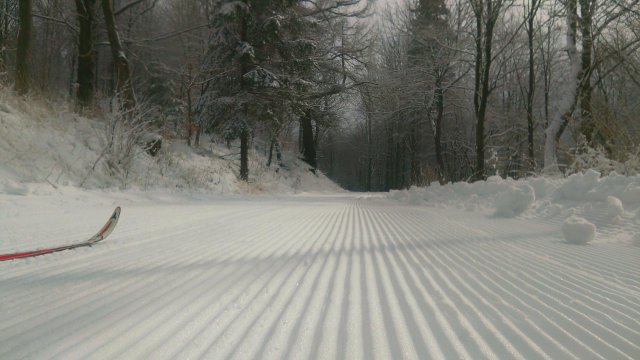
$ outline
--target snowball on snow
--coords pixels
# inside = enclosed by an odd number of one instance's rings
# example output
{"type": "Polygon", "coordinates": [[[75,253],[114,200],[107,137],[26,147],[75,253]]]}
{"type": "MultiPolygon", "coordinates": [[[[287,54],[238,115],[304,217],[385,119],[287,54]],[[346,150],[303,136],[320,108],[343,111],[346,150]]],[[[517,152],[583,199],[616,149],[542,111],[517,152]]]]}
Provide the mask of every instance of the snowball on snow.
{"type": "Polygon", "coordinates": [[[497,195],[496,204],[495,203],[496,209],[495,215],[497,216],[510,217],[519,215],[530,207],[535,201],[535,190],[529,184],[522,184],[517,186],[511,186],[505,191],[497,195]]]}
{"type": "Polygon", "coordinates": [[[566,241],[572,244],[586,244],[591,241],[595,239],[596,231],[596,226],[588,221],[584,219],[577,216],[571,216],[565,220],[562,226],[562,231],[566,241]]]}

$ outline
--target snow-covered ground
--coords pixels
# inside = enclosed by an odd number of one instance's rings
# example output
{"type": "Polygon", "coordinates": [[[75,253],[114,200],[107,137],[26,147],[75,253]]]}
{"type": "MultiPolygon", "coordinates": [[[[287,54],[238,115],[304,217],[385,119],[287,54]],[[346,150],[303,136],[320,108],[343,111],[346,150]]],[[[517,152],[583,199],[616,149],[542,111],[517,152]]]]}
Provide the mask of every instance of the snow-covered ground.
{"type": "MultiPolygon", "coordinates": [[[[40,99],[18,99],[9,91],[0,87],[0,193],[24,195],[34,190],[32,184],[49,184],[49,189],[39,187],[39,191],[49,192],[60,187],[79,187],[93,189],[121,189],[201,192],[225,195],[236,194],[294,193],[312,190],[337,192],[341,189],[320,173],[316,174],[307,171],[308,167],[293,154],[285,152],[282,167],[266,166],[267,162],[265,144],[255,144],[251,150],[249,166],[251,180],[248,184],[238,180],[239,164],[239,147],[235,143],[231,148],[218,141],[211,141],[207,135],[203,136],[200,148],[187,147],[185,140],[167,133],[163,140],[162,150],[153,158],[140,147],[151,133],[137,129],[131,132],[123,131],[122,120],[112,115],[106,115],[101,119],[82,117],[67,109],[64,103],[47,103],[40,99]]],[[[155,132],[167,132],[156,128],[155,132]]]]}
{"type": "Polygon", "coordinates": [[[453,184],[381,194],[345,193],[323,176],[312,174],[294,156],[285,154],[285,168],[266,168],[263,148],[253,147],[250,184],[237,181],[237,163],[230,149],[208,141],[199,149],[188,148],[180,139],[167,139],[159,156],[154,158],[136,148],[129,170],[106,160],[123,159],[107,152],[109,120],[84,119],[58,107],[16,99],[0,90],[0,254],[71,244],[91,237],[117,206],[123,207],[119,225],[108,239],[94,246],[31,258],[0,262],[0,359],[284,359],[481,359],[640,359],[640,178],[590,171],[563,179],[541,178],[517,181],[494,177],[485,182],[453,184]]]}
{"type": "Polygon", "coordinates": [[[468,358],[627,359],[640,358],[640,248],[621,242],[597,242],[587,245],[569,245],[562,236],[561,222],[542,217],[504,218],[481,210],[471,211],[450,206],[406,205],[373,194],[305,194],[275,197],[220,197],[149,192],[103,192],[68,189],[46,195],[34,195],[36,188],[27,196],[0,194],[4,217],[0,217],[0,233],[9,245],[0,245],[2,251],[66,243],[92,235],[118,203],[123,209],[120,223],[109,239],[95,246],[28,259],[0,262],[0,358],[5,359],[262,358],[381,359],[468,358]]]}

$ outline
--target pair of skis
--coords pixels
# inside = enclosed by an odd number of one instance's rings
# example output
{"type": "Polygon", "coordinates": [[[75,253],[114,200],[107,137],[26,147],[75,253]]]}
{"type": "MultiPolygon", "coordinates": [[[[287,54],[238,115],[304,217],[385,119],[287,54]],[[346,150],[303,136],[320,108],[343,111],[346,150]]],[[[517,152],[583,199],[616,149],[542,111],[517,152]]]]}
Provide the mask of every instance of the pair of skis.
{"type": "Polygon", "coordinates": [[[101,230],[89,239],[75,244],[44,249],[10,254],[0,254],[0,261],[12,260],[15,259],[31,257],[78,248],[81,247],[91,246],[105,239],[114,229],[120,216],[121,208],[117,206],[113,213],[101,230]]]}

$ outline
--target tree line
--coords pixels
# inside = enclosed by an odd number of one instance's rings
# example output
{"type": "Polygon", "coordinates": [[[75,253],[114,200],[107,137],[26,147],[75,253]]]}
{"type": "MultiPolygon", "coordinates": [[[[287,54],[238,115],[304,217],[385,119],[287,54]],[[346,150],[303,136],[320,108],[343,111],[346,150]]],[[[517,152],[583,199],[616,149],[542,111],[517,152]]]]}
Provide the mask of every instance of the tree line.
{"type": "Polygon", "coordinates": [[[327,144],[322,149],[327,153],[356,153],[347,164],[336,163],[330,155],[322,162],[325,169],[335,169],[341,181],[350,187],[363,190],[385,190],[439,182],[481,180],[493,175],[520,177],[543,173],[556,174],[571,171],[571,164],[588,149],[594,149],[608,158],[623,161],[630,156],[637,156],[639,87],[640,6],[638,0],[409,0],[396,9],[389,9],[378,27],[377,52],[368,60],[367,74],[377,85],[361,89],[358,104],[358,121],[327,144]]]}
{"type": "Polygon", "coordinates": [[[387,190],[438,182],[479,180],[494,175],[519,177],[542,173],[562,173],[583,148],[592,148],[617,161],[637,152],[640,63],[640,0],[408,0],[379,12],[383,4],[365,0],[74,0],[0,0],[0,81],[13,84],[18,94],[39,93],[72,99],[78,112],[96,112],[107,103],[124,114],[142,113],[164,134],[199,147],[201,134],[210,134],[238,149],[239,179],[250,181],[249,158],[254,150],[267,152],[267,167],[280,168],[282,148],[298,152],[311,171],[319,169],[347,188],[366,191],[387,190]]]}

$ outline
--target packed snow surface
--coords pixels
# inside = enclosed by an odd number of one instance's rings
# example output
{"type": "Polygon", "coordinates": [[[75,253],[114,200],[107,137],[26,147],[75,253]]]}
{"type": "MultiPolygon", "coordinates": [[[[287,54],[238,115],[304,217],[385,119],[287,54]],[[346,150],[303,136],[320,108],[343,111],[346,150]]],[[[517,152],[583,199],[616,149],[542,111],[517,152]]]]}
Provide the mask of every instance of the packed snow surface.
{"type": "Polygon", "coordinates": [[[198,149],[187,147],[182,139],[166,137],[158,157],[151,157],[136,146],[127,158],[110,144],[114,119],[92,120],[58,108],[14,98],[0,90],[0,255],[66,245],[88,239],[102,226],[117,205],[123,208],[118,226],[108,239],[93,246],[26,259],[0,262],[0,359],[454,359],[640,359],[640,178],[589,171],[563,179],[541,178],[517,181],[493,177],[483,182],[440,185],[393,192],[387,195],[345,193],[323,176],[314,174],[293,155],[285,153],[282,165],[266,167],[265,144],[255,143],[251,150],[250,183],[238,182],[236,150],[208,140],[198,149]]]}
{"type": "Polygon", "coordinates": [[[304,359],[452,359],[627,359],[640,358],[640,248],[621,242],[602,242],[580,247],[564,242],[560,222],[541,217],[500,218],[479,206],[474,212],[452,206],[407,205],[372,195],[338,194],[230,198],[157,192],[103,192],[65,188],[55,191],[32,186],[26,195],[0,194],[0,231],[2,252],[69,243],[90,237],[118,204],[123,208],[119,225],[109,239],[95,246],[28,259],[0,262],[0,358],[5,359],[225,359],[229,358],[304,359]]]}

